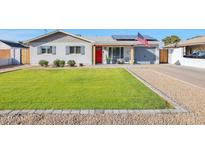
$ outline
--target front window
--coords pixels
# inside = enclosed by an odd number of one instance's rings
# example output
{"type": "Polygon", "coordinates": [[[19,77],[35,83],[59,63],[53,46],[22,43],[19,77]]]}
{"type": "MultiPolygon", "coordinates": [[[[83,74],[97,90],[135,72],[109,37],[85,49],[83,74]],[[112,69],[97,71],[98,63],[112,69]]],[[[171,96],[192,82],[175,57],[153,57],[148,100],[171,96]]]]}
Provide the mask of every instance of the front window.
{"type": "Polygon", "coordinates": [[[47,49],[47,53],[50,54],[52,54],[52,47],[48,47],[47,49]]]}
{"type": "Polygon", "coordinates": [[[43,54],[47,53],[47,48],[45,47],[41,47],[41,54],[43,54]]]}
{"type": "Polygon", "coordinates": [[[78,46],[76,48],[76,54],[81,54],[81,48],[82,47],[78,46]]]}
{"type": "Polygon", "coordinates": [[[38,51],[39,49],[38,54],[55,54],[55,51],[56,47],[54,46],[42,46],[38,49],[38,51]]]}
{"type": "Polygon", "coordinates": [[[108,52],[109,58],[113,59],[112,60],[112,63],[117,63],[117,60],[125,58],[124,57],[124,48],[122,47],[109,47],[109,54],[108,52]]]}
{"type": "Polygon", "coordinates": [[[122,46],[120,50],[121,53],[120,54],[121,58],[124,58],[124,48],[122,46]]]}
{"type": "Polygon", "coordinates": [[[80,54],[84,55],[85,53],[85,47],[83,46],[66,46],[66,55],[73,54],[80,54]]]}
{"type": "Polygon", "coordinates": [[[71,46],[73,47],[70,47],[70,54],[74,54],[75,52],[75,47],[71,46]]]}
{"type": "Polygon", "coordinates": [[[109,58],[113,57],[112,56],[112,49],[113,48],[109,47],[109,58]]]}

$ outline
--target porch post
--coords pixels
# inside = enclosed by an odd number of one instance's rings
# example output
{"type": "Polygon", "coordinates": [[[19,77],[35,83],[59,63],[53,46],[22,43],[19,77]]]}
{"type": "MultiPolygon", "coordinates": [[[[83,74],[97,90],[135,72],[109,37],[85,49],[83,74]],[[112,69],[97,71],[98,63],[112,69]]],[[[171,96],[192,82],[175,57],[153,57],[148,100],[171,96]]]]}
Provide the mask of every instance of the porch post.
{"type": "Polygon", "coordinates": [[[134,46],[131,46],[130,53],[130,64],[134,64],[134,46]]]}
{"type": "Polygon", "coordinates": [[[96,47],[97,46],[93,45],[93,59],[92,57],[93,61],[92,64],[95,65],[96,64],[95,61],[96,63],[95,57],[96,51],[96,47]]]}

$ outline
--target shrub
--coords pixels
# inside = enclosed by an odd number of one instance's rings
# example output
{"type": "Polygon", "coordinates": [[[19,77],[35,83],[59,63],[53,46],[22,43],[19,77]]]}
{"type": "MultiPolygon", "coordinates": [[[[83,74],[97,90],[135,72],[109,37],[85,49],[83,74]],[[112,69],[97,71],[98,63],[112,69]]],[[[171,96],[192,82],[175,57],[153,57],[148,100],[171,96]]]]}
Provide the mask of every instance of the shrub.
{"type": "Polygon", "coordinates": [[[80,63],[79,66],[82,67],[84,66],[83,63],[80,63]]]}
{"type": "Polygon", "coordinates": [[[49,62],[45,60],[40,60],[39,63],[39,65],[43,67],[43,66],[46,67],[47,67],[49,62]]]}
{"type": "Polygon", "coordinates": [[[60,67],[60,61],[61,60],[57,59],[56,60],[55,59],[53,63],[56,67],[60,67]]]}
{"type": "Polygon", "coordinates": [[[107,64],[110,64],[111,62],[111,58],[106,56],[106,60],[107,64]]]}
{"type": "Polygon", "coordinates": [[[76,63],[74,60],[69,60],[67,63],[69,66],[74,67],[76,63]]]}
{"type": "Polygon", "coordinates": [[[59,62],[59,66],[62,67],[64,67],[65,63],[65,61],[64,60],[60,60],[59,62]]]}

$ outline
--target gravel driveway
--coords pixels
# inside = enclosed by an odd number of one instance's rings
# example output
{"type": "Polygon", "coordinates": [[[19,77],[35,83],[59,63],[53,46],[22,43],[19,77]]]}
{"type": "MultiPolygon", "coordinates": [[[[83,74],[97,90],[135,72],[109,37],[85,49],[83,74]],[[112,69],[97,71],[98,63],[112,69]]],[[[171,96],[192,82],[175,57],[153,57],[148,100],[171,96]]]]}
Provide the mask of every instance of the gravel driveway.
{"type": "MultiPolygon", "coordinates": [[[[0,124],[205,124],[205,89],[202,87],[191,85],[195,83],[193,82],[191,84],[187,83],[187,79],[183,81],[179,80],[180,78],[171,75],[172,73],[168,71],[172,66],[166,65],[163,66],[159,65],[149,65],[145,66],[136,66],[130,67],[135,73],[144,79],[148,82],[162,91],[174,99],[182,106],[190,112],[188,113],[176,113],[154,114],[122,114],[96,114],[92,115],[70,114],[59,115],[39,114],[18,115],[10,116],[0,116],[0,124]],[[163,73],[163,69],[166,70],[163,73]]],[[[196,78],[192,81],[197,81],[196,78]]]]}

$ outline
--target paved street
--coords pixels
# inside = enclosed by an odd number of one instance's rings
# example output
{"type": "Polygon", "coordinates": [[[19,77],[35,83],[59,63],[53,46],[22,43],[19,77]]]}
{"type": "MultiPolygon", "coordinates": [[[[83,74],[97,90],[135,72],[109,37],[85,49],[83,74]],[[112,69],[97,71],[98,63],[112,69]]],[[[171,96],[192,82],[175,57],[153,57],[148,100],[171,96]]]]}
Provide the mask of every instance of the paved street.
{"type": "Polygon", "coordinates": [[[177,79],[183,80],[184,81],[195,85],[200,87],[205,88],[205,69],[196,68],[192,67],[179,66],[173,65],[156,65],[152,66],[149,66],[147,67],[158,72],[160,72],[164,74],[166,74],[177,79]]]}

